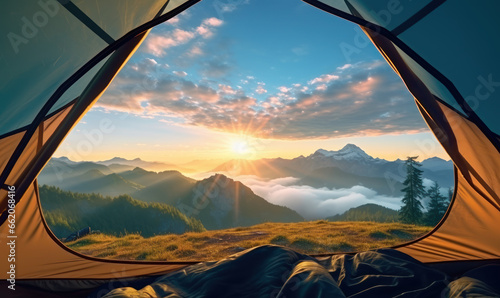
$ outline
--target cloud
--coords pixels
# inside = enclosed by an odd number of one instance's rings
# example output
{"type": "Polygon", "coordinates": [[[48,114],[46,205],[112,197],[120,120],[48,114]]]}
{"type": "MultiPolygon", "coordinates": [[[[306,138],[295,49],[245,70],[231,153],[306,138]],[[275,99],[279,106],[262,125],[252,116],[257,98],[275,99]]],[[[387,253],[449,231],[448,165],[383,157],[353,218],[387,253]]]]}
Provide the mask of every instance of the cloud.
{"type": "Polygon", "coordinates": [[[191,57],[200,56],[204,54],[204,52],[201,47],[202,46],[196,45],[195,45],[188,51],[187,55],[191,57]]]}
{"type": "Polygon", "coordinates": [[[148,52],[156,56],[162,56],[166,54],[166,49],[184,44],[193,39],[196,35],[192,32],[186,31],[180,29],[176,29],[165,36],[156,35],[152,34],[146,41],[146,48],[148,52]]]}
{"type": "Polygon", "coordinates": [[[279,88],[278,86],[278,90],[283,93],[286,93],[290,91],[292,89],[284,86],[280,86],[279,88]]]}
{"type": "Polygon", "coordinates": [[[267,90],[264,82],[248,82],[248,78],[240,82],[247,85],[242,88],[231,84],[227,79],[215,80],[226,75],[233,67],[220,56],[203,62],[202,73],[205,79],[195,82],[172,74],[167,65],[148,59],[126,66],[97,104],[107,108],[136,113],[150,113],[178,118],[176,122],[215,130],[241,133],[240,129],[255,137],[281,139],[306,139],[417,133],[428,130],[417,110],[413,99],[404,86],[399,78],[383,61],[363,62],[314,78],[303,83],[279,87],[276,93],[272,93],[267,90]],[[250,95],[254,92],[259,96],[258,100],[250,95]]]}
{"type": "Polygon", "coordinates": [[[198,28],[197,26],[196,32],[205,38],[210,38],[213,34],[213,33],[208,27],[204,26],[199,26],[198,28]]]}
{"type": "Polygon", "coordinates": [[[368,203],[372,203],[384,206],[396,210],[401,207],[401,197],[390,197],[377,194],[375,191],[362,186],[356,186],[346,189],[313,188],[309,186],[297,185],[299,179],[291,177],[268,180],[261,179],[255,176],[238,176],[234,178],[251,188],[256,194],[262,197],[272,204],[286,206],[296,211],[307,220],[312,220],[319,219],[343,213],[349,209],[355,207],[368,203]]]}
{"type": "Polygon", "coordinates": [[[180,21],[180,20],[179,16],[176,16],[172,18],[165,22],[168,24],[173,25],[177,25],[180,21]]]}
{"type": "Polygon", "coordinates": [[[229,3],[224,3],[223,1],[219,2],[217,2],[217,5],[214,4],[217,11],[219,15],[221,15],[225,13],[231,12],[237,9],[238,6],[245,4],[249,4],[250,2],[250,0],[241,0],[237,1],[225,1],[229,3]]]}
{"type": "Polygon", "coordinates": [[[173,71],[173,75],[174,74],[180,77],[186,77],[188,75],[187,72],[183,71],[173,71]]]}
{"type": "MultiPolygon", "coordinates": [[[[182,30],[177,28],[171,31],[167,31],[160,34],[151,34],[145,41],[146,52],[158,57],[164,56],[167,49],[186,44],[199,36],[200,36],[206,39],[212,37],[214,34],[214,28],[221,26],[224,22],[221,20],[213,17],[203,20],[202,22],[196,29],[189,31],[182,30]]],[[[169,24],[173,25],[178,23],[180,19],[172,18],[169,24]]],[[[193,53],[199,53],[201,49],[197,50],[195,49],[193,53]]]]}
{"type": "Polygon", "coordinates": [[[317,86],[316,87],[315,89],[319,91],[325,91],[327,89],[327,85],[326,84],[322,84],[317,86]]]}
{"type": "Polygon", "coordinates": [[[223,23],[223,21],[214,17],[210,17],[212,18],[205,19],[203,22],[203,25],[214,27],[217,27],[222,25],[223,23]]]}
{"type": "Polygon", "coordinates": [[[337,66],[337,70],[344,70],[349,68],[352,67],[352,64],[345,64],[345,65],[338,67],[337,66]]]}
{"type": "Polygon", "coordinates": [[[307,83],[310,84],[310,85],[320,83],[330,83],[331,81],[336,80],[340,78],[338,75],[330,74],[324,74],[319,77],[315,78],[307,83]]]}
{"type": "Polygon", "coordinates": [[[256,90],[254,91],[259,94],[263,94],[268,92],[262,85],[258,85],[256,90]]]}
{"type": "Polygon", "coordinates": [[[234,89],[230,86],[229,85],[219,84],[219,92],[230,95],[234,95],[240,92],[234,89]]]}
{"type": "Polygon", "coordinates": [[[204,38],[208,38],[212,37],[214,33],[212,28],[221,26],[223,23],[223,21],[214,17],[210,17],[212,18],[205,19],[202,23],[201,25],[196,28],[196,32],[204,38]]]}

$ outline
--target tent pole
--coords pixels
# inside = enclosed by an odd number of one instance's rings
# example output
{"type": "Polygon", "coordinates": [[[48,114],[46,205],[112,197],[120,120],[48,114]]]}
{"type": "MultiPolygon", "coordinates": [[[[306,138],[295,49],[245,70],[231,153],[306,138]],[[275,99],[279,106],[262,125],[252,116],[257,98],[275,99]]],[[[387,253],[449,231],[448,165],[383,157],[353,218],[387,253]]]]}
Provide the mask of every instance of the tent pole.
{"type": "Polygon", "coordinates": [[[147,30],[139,34],[115,51],[85,89],[61,124],[47,141],[25,169],[16,182],[17,187],[16,192],[23,194],[45,165],[69,132],[100,97],[120,70],[126,63],[131,56],[146,37],[150,30],[147,30]]]}

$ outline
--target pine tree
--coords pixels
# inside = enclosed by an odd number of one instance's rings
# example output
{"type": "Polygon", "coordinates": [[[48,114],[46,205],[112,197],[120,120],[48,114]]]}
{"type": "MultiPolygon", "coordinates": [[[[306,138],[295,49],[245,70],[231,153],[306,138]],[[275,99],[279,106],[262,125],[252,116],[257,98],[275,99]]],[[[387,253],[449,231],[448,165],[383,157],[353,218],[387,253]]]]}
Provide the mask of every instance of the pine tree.
{"type": "Polygon", "coordinates": [[[423,207],[420,201],[426,193],[422,180],[422,171],[418,168],[422,165],[416,161],[417,157],[408,157],[405,163],[406,165],[407,175],[403,184],[405,187],[401,190],[404,194],[402,201],[403,205],[399,212],[400,221],[404,223],[414,224],[418,224],[422,222],[423,213],[422,211],[423,207]]]}
{"type": "Polygon", "coordinates": [[[440,188],[437,182],[434,182],[433,186],[429,190],[427,193],[430,199],[428,206],[428,211],[425,218],[425,224],[431,226],[437,225],[446,212],[447,208],[446,198],[440,193],[440,188]]]}

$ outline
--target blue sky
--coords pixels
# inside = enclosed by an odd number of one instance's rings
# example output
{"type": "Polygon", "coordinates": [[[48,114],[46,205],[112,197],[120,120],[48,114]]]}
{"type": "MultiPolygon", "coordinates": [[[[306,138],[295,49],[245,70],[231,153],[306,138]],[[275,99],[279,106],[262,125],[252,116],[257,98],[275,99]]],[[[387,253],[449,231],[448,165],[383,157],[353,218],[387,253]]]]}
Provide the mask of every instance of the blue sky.
{"type": "Polygon", "coordinates": [[[348,143],[355,143],[373,156],[390,159],[403,158],[409,155],[446,157],[421,118],[410,95],[399,78],[391,69],[357,26],[298,1],[280,0],[269,1],[247,0],[225,2],[204,0],[178,16],[155,28],[94,107],[77,126],[56,154],[67,155],[74,160],[97,160],[117,156],[182,163],[195,159],[215,159],[281,157],[287,158],[310,154],[320,148],[335,150],[348,143]],[[110,124],[111,129],[102,129],[102,121],[110,124]]]}

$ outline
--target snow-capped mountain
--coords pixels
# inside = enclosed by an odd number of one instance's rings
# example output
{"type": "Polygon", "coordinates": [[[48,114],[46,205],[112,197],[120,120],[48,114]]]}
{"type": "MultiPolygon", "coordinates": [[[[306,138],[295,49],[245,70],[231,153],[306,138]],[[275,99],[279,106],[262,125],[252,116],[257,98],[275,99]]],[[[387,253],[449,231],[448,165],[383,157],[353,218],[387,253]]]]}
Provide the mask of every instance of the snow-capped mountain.
{"type": "MultiPolygon", "coordinates": [[[[348,143],[341,149],[337,151],[333,150],[318,149],[315,153],[307,157],[308,158],[312,159],[316,157],[326,157],[334,159],[338,161],[342,160],[345,161],[362,161],[366,163],[370,163],[383,164],[391,162],[384,159],[374,158],[369,155],[363,150],[359,147],[354,144],[350,144],[348,143]]],[[[404,162],[399,159],[393,162],[399,163],[404,162]]]]}
{"type": "Polygon", "coordinates": [[[353,144],[347,144],[338,151],[321,149],[306,157],[291,159],[292,163],[298,164],[301,169],[308,169],[310,172],[321,168],[330,167],[338,168],[348,173],[362,176],[373,177],[383,177],[389,175],[393,177],[400,176],[396,180],[401,181],[405,178],[398,174],[402,171],[404,162],[400,160],[392,161],[372,157],[359,147],[353,144]]]}
{"type": "Polygon", "coordinates": [[[347,144],[341,149],[337,151],[330,151],[323,149],[319,149],[312,155],[322,155],[326,157],[330,157],[339,160],[358,160],[362,159],[369,160],[375,159],[369,155],[359,147],[353,144],[347,144]]]}

